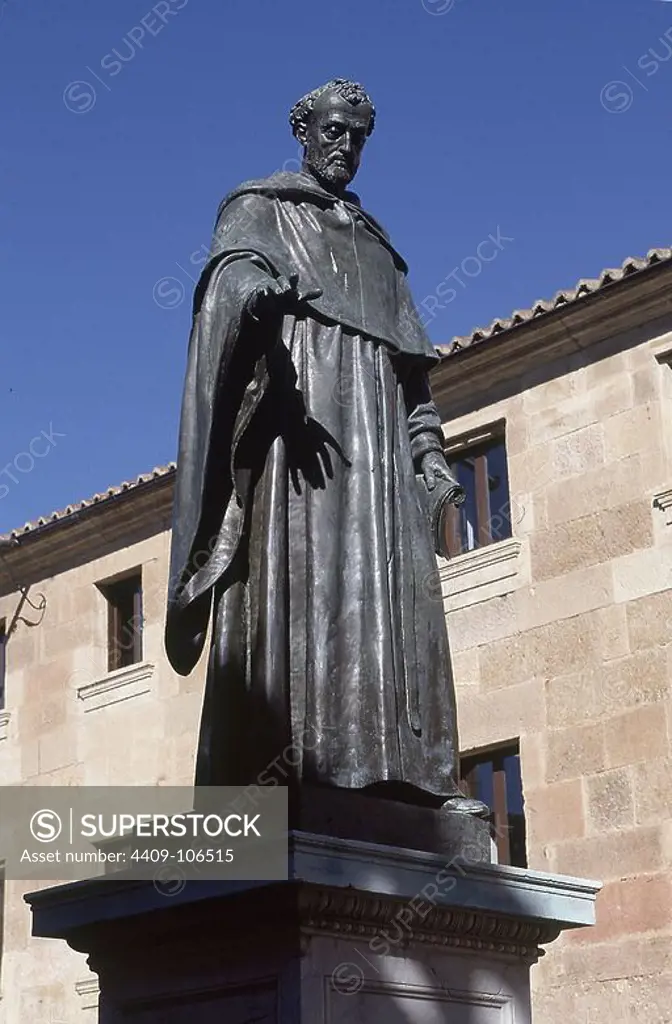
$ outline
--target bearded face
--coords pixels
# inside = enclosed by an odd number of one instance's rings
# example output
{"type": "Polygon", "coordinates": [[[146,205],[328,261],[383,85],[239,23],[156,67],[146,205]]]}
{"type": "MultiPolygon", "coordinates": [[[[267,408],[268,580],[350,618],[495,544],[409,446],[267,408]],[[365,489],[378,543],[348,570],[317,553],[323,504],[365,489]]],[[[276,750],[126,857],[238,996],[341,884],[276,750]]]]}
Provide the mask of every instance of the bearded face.
{"type": "Polygon", "coordinates": [[[325,188],[338,194],[346,188],[355,176],[369,131],[373,109],[367,102],[353,105],[337,93],[330,90],[317,98],[301,140],[305,145],[304,166],[325,188]]]}

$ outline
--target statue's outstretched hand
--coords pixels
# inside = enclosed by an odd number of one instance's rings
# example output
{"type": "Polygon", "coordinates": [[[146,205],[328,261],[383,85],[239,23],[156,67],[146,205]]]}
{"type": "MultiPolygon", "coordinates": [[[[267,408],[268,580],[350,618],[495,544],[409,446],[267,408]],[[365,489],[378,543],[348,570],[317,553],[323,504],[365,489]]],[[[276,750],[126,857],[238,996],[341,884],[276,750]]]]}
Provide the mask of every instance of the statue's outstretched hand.
{"type": "Polygon", "coordinates": [[[433,491],[438,480],[444,480],[453,484],[454,486],[448,497],[449,501],[456,506],[462,505],[466,498],[466,492],[452,474],[442,454],[436,451],[432,451],[425,454],[421,461],[421,469],[428,492],[433,491]]]}
{"type": "Polygon", "coordinates": [[[298,275],[291,275],[289,279],[281,276],[276,279],[269,278],[258,285],[251,294],[247,301],[247,310],[254,320],[262,320],[274,315],[294,312],[304,303],[322,295],[322,290],[317,288],[301,293],[298,287],[298,275]]]}

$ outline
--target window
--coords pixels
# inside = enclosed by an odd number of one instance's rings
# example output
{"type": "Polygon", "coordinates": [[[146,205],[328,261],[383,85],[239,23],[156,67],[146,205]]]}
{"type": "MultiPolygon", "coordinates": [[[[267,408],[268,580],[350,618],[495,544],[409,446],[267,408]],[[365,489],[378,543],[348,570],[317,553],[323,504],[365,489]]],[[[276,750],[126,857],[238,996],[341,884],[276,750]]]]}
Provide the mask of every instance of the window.
{"type": "Polygon", "coordinates": [[[7,639],[6,622],[0,619],[0,710],[5,708],[6,692],[6,655],[7,639]]]}
{"type": "Polygon", "coordinates": [[[482,801],[491,809],[490,821],[492,830],[492,837],[497,847],[498,863],[527,868],[525,822],[518,742],[502,748],[469,755],[461,759],[461,789],[466,795],[482,801]]]}
{"type": "Polygon", "coordinates": [[[98,584],[99,588],[105,597],[108,605],[108,671],[114,671],[142,661],[142,648],[143,626],[141,573],[139,569],[116,580],[98,584]]]}
{"type": "Polygon", "coordinates": [[[446,451],[446,457],[453,473],[465,489],[467,497],[461,508],[449,507],[446,515],[447,549],[452,557],[485,545],[511,537],[511,512],[505,440],[503,433],[491,434],[480,443],[458,442],[446,451]]]}

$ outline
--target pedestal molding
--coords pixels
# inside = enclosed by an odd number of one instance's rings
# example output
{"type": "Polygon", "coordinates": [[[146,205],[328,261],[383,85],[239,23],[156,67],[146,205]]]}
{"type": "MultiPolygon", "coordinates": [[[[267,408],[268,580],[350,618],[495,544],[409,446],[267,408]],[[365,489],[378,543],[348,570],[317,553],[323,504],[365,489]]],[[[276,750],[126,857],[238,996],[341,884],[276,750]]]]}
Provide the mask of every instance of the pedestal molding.
{"type": "Polygon", "coordinates": [[[560,935],[561,927],[554,922],[533,922],[433,905],[422,915],[413,912],[407,900],[376,896],[367,893],[307,887],[299,891],[298,900],[301,924],[308,932],[369,941],[377,939],[396,949],[407,949],[415,944],[421,944],[508,955],[532,964],[545,954],[539,945],[551,942],[560,935]]]}

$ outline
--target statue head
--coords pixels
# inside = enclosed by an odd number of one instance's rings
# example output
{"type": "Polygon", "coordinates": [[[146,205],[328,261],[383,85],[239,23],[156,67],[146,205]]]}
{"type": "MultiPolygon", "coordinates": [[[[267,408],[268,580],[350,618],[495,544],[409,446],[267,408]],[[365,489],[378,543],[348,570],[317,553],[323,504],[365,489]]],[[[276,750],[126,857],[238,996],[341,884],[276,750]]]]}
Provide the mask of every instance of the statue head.
{"type": "Polygon", "coordinates": [[[357,172],[366,140],[373,130],[375,121],[375,109],[371,100],[360,84],[341,79],[335,79],[312,91],[296,103],[290,114],[290,122],[294,135],[304,148],[304,169],[310,173],[329,191],[339,194],[343,192],[357,172]]]}

